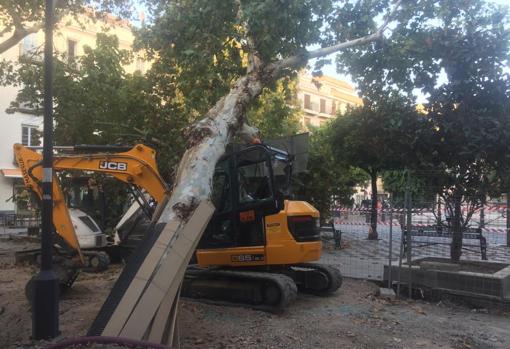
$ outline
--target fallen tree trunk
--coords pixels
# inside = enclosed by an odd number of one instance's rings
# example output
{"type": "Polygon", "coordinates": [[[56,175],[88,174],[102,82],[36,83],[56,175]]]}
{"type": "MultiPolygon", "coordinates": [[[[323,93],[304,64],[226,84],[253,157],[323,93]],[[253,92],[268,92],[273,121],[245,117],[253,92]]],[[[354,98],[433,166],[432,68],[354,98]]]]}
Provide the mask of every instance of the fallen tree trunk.
{"type": "MultiPolygon", "coordinates": [[[[178,309],[173,305],[176,293],[175,280],[165,283],[164,289],[160,288],[165,277],[159,272],[171,267],[174,252],[181,256],[178,264],[186,266],[200,233],[196,237],[195,230],[189,231],[189,218],[200,221],[196,214],[197,207],[203,207],[210,196],[212,188],[212,181],[216,164],[234,135],[238,135],[247,143],[258,137],[258,131],[248,125],[245,119],[245,113],[249,105],[261,94],[263,89],[285,74],[304,66],[309,59],[325,56],[343,49],[373,41],[381,37],[392,16],[392,11],[383,24],[374,34],[310,52],[286,58],[267,64],[263,62],[257,52],[249,52],[249,65],[246,75],[237,80],[227,95],[221,98],[203,119],[191,126],[186,132],[188,143],[187,149],[179,165],[172,194],[159,218],[156,226],[164,227],[159,239],[150,245],[150,254],[146,251],[147,261],[143,261],[144,271],[139,273],[141,263],[129,273],[139,286],[129,289],[129,285],[122,286],[124,304],[130,304],[123,309],[117,309],[119,296],[109,297],[100,313],[104,313],[104,317],[112,317],[123,320],[105,325],[104,321],[96,319],[89,334],[118,335],[133,338],[146,338],[171,343],[173,339],[161,334],[168,330],[168,326],[151,326],[155,318],[161,320],[169,309],[178,309]],[[179,240],[188,239],[189,234],[189,250],[176,250],[179,240]],[[146,312],[141,300],[151,305],[150,315],[146,312]],[[156,297],[152,295],[158,294],[157,308],[151,301],[156,297]],[[109,300],[117,304],[109,305],[109,300]],[[135,275],[146,275],[141,278],[135,275]],[[158,249],[159,253],[151,253],[158,249]],[[150,318],[152,322],[146,320],[150,318]]],[[[182,271],[176,269],[173,275],[177,278],[182,278],[182,271]]],[[[209,211],[205,207],[202,216],[207,216],[209,211]]],[[[169,319],[173,319],[175,314],[169,314],[169,319]]],[[[175,321],[167,320],[169,325],[175,321]]],[[[393,11],[399,7],[398,2],[393,11]]]]}

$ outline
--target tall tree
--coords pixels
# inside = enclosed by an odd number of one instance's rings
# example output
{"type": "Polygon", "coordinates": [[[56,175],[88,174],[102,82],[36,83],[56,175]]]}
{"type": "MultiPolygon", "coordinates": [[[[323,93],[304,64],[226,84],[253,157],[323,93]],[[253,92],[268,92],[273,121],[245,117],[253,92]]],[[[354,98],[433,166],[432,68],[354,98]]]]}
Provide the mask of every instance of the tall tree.
{"type": "Polygon", "coordinates": [[[413,106],[398,98],[378,103],[366,104],[361,107],[350,109],[345,114],[340,116],[333,122],[330,140],[335,158],[352,166],[358,167],[365,171],[370,178],[371,188],[371,223],[368,239],[377,239],[377,203],[378,199],[377,180],[384,170],[400,169],[405,162],[410,158],[420,145],[416,143],[426,119],[418,115],[413,106]]]}
{"type": "MultiPolygon", "coordinates": [[[[208,198],[215,164],[233,135],[239,133],[246,139],[252,139],[256,134],[255,130],[246,124],[245,111],[262,92],[264,88],[283,76],[288,76],[304,66],[309,59],[324,56],[352,46],[367,43],[380,38],[393,15],[386,13],[384,23],[366,36],[346,41],[342,36],[337,43],[309,52],[306,48],[314,44],[325,44],[324,37],[338,33],[337,28],[329,25],[328,18],[351,12],[350,8],[337,1],[204,1],[177,1],[173,2],[153,1],[153,25],[144,29],[145,48],[154,54],[156,69],[172,69],[171,74],[162,75],[161,88],[176,86],[185,98],[193,98],[202,102],[194,106],[196,112],[201,113],[209,109],[201,120],[187,130],[188,149],[180,164],[172,197],[160,221],[164,222],[174,218],[185,220],[201,200],[208,198]],[[240,64],[246,54],[247,66],[240,64]],[[191,75],[195,79],[179,79],[191,75]]],[[[388,8],[381,6],[381,14],[388,8]]]]}
{"type": "Polygon", "coordinates": [[[397,24],[393,31],[392,41],[343,51],[337,58],[339,67],[352,73],[362,92],[368,99],[375,100],[391,95],[404,95],[412,98],[416,89],[429,98],[423,109],[431,123],[433,131],[428,138],[423,138],[420,142],[429,143],[424,152],[414,154],[414,159],[419,160],[417,169],[423,179],[430,180],[429,186],[445,197],[447,209],[451,211],[453,234],[451,256],[454,261],[460,259],[462,246],[462,227],[467,225],[473,212],[481,203],[495,182],[487,179],[495,168],[504,168],[508,165],[509,113],[509,82],[508,75],[504,68],[509,56],[510,31],[508,24],[509,17],[507,9],[482,0],[469,0],[458,3],[445,0],[424,0],[412,4],[399,14],[404,25],[397,24]],[[467,205],[468,209],[463,217],[461,205],[467,205]]]}

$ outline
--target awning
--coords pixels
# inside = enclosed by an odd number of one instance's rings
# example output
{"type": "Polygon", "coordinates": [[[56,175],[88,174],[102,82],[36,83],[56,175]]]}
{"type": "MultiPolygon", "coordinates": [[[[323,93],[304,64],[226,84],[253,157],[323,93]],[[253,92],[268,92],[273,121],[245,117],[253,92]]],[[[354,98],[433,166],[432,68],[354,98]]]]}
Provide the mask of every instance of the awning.
{"type": "Polygon", "coordinates": [[[20,169],[18,168],[14,168],[16,169],[0,169],[0,171],[3,175],[4,177],[11,178],[22,178],[22,174],[20,169]]]}

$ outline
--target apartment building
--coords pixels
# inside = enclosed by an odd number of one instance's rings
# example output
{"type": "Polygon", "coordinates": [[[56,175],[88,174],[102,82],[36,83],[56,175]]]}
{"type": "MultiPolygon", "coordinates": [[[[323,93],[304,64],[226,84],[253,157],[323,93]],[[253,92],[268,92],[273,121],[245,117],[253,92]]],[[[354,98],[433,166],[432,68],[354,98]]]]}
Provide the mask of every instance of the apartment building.
{"type": "MultiPolygon", "coordinates": [[[[35,146],[42,145],[42,117],[31,114],[29,109],[9,114],[5,111],[16,97],[19,87],[13,86],[0,86],[0,128],[2,136],[0,140],[0,216],[12,213],[23,213],[26,208],[26,201],[20,200],[16,201],[13,197],[23,197],[23,184],[20,173],[15,162],[12,148],[14,143],[21,143],[28,146],[35,146]]],[[[97,33],[103,32],[116,35],[119,40],[119,48],[124,49],[131,49],[134,37],[129,22],[119,20],[109,15],[103,20],[92,20],[88,15],[83,15],[77,22],[73,17],[64,18],[56,28],[54,35],[54,46],[56,54],[63,54],[66,59],[73,60],[84,53],[84,46],[95,47],[97,33]]],[[[23,59],[30,59],[36,61],[42,61],[42,49],[44,45],[44,33],[42,30],[24,38],[20,43],[2,54],[0,58],[16,63],[23,59]]],[[[144,72],[147,68],[143,57],[137,57],[131,64],[125,67],[127,72],[133,72],[137,70],[144,72]]],[[[3,40],[12,34],[7,32],[0,39],[3,40]]]]}
{"type": "Polygon", "coordinates": [[[297,96],[303,110],[302,123],[305,128],[311,126],[318,127],[336,116],[338,112],[344,112],[348,106],[362,105],[362,101],[357,95],[353,86],[346,82],[329,76],[313,77],[305,72],[299,75],[297,90],[297,96]]]}

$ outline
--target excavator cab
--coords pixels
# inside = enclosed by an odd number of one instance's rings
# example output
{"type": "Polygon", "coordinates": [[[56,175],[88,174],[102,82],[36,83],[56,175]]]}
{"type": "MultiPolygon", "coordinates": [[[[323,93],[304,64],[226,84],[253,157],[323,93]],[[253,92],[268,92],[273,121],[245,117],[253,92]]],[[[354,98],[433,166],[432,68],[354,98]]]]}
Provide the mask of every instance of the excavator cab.
{"type": "Polygon", "coordinates": [[[290,177],[290,162],[288,154],[270,147],[262,145],[252,145],[237,151],[232,151],[223,156],[217,164],[213,180],[212,201],[217,209],[207,228],[199,245],[199,249],[209,249],[251,246],[260,246],[265,244],[264,227],[264,217],[280,212],[283,208],[284,202],[284,194],[287,190],[290,177]]]}

